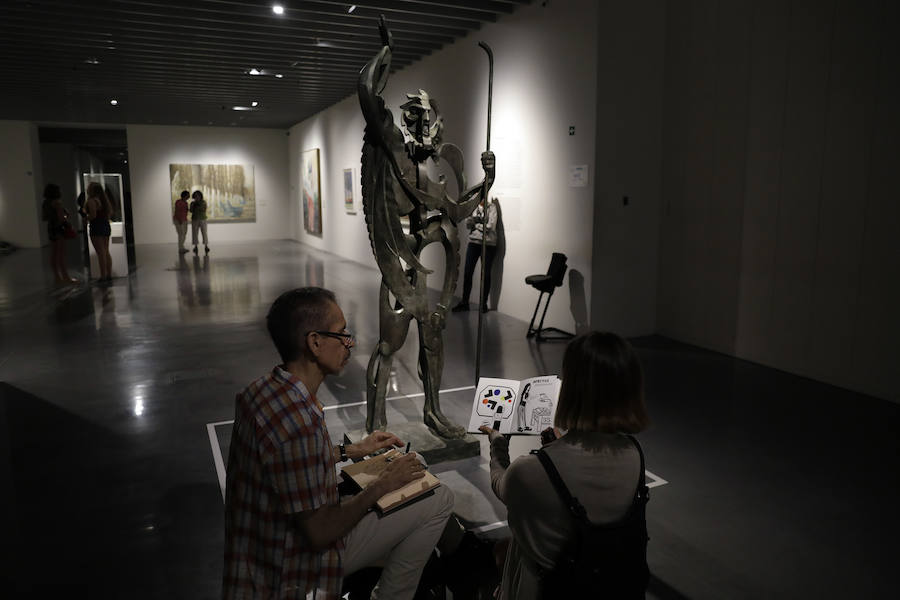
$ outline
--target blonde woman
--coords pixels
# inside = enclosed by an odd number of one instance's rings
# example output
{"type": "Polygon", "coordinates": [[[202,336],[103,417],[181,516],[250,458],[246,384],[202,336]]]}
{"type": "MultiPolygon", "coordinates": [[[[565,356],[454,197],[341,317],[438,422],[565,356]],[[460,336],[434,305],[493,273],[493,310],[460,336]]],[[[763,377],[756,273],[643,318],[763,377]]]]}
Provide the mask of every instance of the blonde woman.
{"type": "Polygon", "coordinates": [[[113,206],[99,183],[93,182],[88,185],[84,208],[87,213],[89,222],[89,234],[91,242],[97,254],[100,271],[99,283],[106,284],[112,281],[111,270],[112,262],[109,247],[111,232],[110,221],[113,215],[113,206]]]}

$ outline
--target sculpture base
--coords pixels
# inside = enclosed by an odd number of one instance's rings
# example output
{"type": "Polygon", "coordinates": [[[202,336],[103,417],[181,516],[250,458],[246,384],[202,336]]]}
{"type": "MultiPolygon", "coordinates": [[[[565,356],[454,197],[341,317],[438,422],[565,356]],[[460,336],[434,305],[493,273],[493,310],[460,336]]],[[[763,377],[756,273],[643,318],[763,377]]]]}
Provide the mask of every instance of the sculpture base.
{"type": "MultiPolygon", "coordinates": [[[[456,460],[478,456],[480,452],[480,445],[478,439],[470,434],[458,439],[445,439],[437,435],[422,422],[409,422],[387,426],[387,430],[396,435],[402,440],[410,443],[410,449],[422,455],[426,462],[430,465],[449,460],[456,460]]],[[[346,443],[354,443],[358,442],[368,435],[364,428],[347,432],[344,436],[346,443]]]]}

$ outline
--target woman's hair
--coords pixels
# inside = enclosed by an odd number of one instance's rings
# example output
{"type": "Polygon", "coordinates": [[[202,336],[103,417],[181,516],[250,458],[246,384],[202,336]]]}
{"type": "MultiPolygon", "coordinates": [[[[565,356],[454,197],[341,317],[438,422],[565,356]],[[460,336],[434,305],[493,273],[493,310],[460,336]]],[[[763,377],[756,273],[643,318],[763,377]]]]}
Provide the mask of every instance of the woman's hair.
{"type": "Polygon", "coordinates": [[[58,185],[52,183],[48,183],[44,188],[43,197],[49,200],[53,200],[61,198],[61,193],[60,189],[58,185]]]}
{"type": "Polygon", "coordinates": [[[50,221],[56,216],[56,210],[53,206],[54,201],[61,198],[61,193],[58,185],[50,183],[45,186],[43,194],[44,199],[42,203],[42,217],[44,221],[50,221]]]}
{"type": "Polygon", "coordinates": [[[326,289],[315,287],[304,287],[285,292],[276,299],[267,315],[267,327],[271,337],[284,363],[292,362],[302,354],[307,332],[323,329],[329,325],[326,321],[331,304],[337,304],[334,293],[326,289]]]}
{"type": "Polygon", "coordinates": [[[96,182],[92,182],[88,185],[86,195],[88,199],[92,198],[96,198],[101,204],[107,214],[107,218],[111,219],[113,215],[113,206],[100,183],[96,182]]]}
{"type": "Polygon", "coordinates": [[[180,195],[181,198],[184,199],[190,197],[190,192],[187,190],[183,190],[180,195]]]}
{"type": "Polygon", "coordinates": [[[201,191],[199,190],[195,190],[192,195],[192,198],[199,200],[203,200],[203,195],[201,191]]]}
{"type": "Polygon", "coordinates": [[[649,420],[645,409],[642,370],[638,357],[629,343],[614,333],[602,332],[591,332],[573,339],[566,349],[563,360],[562,381],[555,421],[557,427],[570,430],[636,433],[646,428],[649,420]]]}

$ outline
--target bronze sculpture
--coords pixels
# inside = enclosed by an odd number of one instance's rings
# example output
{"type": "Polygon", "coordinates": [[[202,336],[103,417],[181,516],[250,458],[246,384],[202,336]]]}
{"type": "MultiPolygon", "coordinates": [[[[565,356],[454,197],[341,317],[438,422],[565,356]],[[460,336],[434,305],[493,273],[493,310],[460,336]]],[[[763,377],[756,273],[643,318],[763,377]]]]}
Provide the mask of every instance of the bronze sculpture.
{"type": "Polygon", "coordinates": [[[381,271],[379,341],[369,361],[367,372],[367,432],[386,427],[385,397],[393,355],[405,342],[411,320],[416,319],[419,335],[418,369],[425,393],[424,422],[441,437],[450,439],[464,437],[465,429],[449,420],[440,410],[439,391],[444,359],[442,333],[458,276],[459,248],[456,224],[468,216],[483,199],[494,180],[494,156],[489,150],[481,154],[485,180],[466,190],[462,153],[457,146],[441,142],[443,124],[435,103],[424,90],[407,95],[408,101],[403,106],[403,132],[396,125],[381,95],[389,75],[393,41],[382,16],[379,26],[383,48],[359,73],[358,94],[366,125],[362,155],[361,179],[365,217],[375,259],[381,271]],[[428,304],[426,278],[432,271],[424,267],[419,259],[424,248],[433,243],[441,243],[445,257],[444,279],[439,299],[433,308],[428,304]],[[443,176],[435,183],[426,173],[427,159],[446,162],[454,175],[459,192],[457,200],[448,195],[443,176]],[[409,233],[404,232],[400,217],[409,217],[409,233]]]}

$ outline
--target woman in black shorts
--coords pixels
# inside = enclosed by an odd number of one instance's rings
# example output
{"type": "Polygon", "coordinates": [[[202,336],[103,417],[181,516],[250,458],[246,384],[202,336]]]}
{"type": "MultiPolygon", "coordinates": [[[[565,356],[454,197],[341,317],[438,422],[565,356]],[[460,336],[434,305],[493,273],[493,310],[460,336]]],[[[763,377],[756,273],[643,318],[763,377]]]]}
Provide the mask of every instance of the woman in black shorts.
{"type": "Polygon", "coordinates": [[[71,227],[68,223],[68,214],[61,202],[61,195],[59,186],[51,183],[46,185],[43,195],[44,199],[42,207],[43,218],[47,223],[48,236],[51,243],[50,263],[57,284],[77,283],[78,280],[70,277],[65,264],[65,251],[66,229],[71,227]]]}
{"type": "Polygon", "coordinates": [[[100,183],[93,182],[88,185],[85,207],[89,221],[89,234],[91,242],[97,254],[100,271],[100,283],[107,283],[111,281],[111,256],[109,250],[111,231],[110,221],[113,215],[113,208],[100,183]]]}

